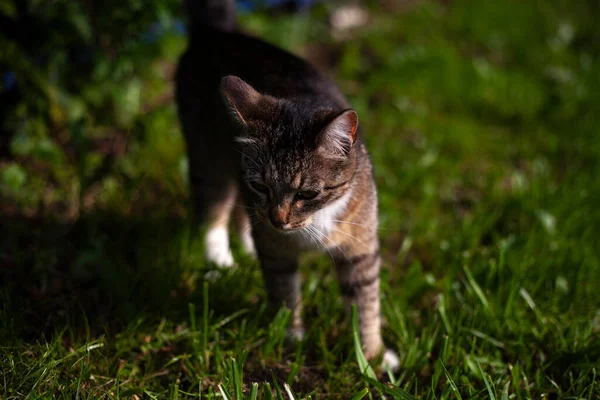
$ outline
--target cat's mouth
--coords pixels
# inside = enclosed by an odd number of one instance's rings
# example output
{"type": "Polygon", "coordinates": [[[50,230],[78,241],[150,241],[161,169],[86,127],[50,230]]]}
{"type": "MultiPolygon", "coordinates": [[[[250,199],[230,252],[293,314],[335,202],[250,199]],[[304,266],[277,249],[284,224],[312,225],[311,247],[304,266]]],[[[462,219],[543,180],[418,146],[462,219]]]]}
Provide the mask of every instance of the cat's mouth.
{"type": "Polygon", "coordinates": [[[270,223],[269,224],[271,227],[279,232],[284,233],[292,233],[300,231],[306,228],[309,224],[304,222],[297,224],[286,224],[280,227],[277,227],[270,223]]]}
{"type": "Polygon", "coordinates": [[[271,228],[281,233],[293,233],[298,232],[308,227],[312,222],[312,218],[308,218],[302,221],[294,223],[286,223],[282,225],[277,226],[270,221],[269,218],[262,216],[263,222],[271,228]]]}

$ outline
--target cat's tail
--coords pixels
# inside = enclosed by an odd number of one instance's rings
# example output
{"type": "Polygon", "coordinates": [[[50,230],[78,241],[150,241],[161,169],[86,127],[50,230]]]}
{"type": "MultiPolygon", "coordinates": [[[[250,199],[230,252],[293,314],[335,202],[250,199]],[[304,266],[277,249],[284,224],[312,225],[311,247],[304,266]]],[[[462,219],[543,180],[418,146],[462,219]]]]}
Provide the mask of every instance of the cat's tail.
{"type": "Polygon", "coordinates": [[[237,29],[235,6],[235,0],[185,0],[185,7],[188,14],[188,18],[192,28],[209,28],[224,31],[233,31],[237,29]]]}

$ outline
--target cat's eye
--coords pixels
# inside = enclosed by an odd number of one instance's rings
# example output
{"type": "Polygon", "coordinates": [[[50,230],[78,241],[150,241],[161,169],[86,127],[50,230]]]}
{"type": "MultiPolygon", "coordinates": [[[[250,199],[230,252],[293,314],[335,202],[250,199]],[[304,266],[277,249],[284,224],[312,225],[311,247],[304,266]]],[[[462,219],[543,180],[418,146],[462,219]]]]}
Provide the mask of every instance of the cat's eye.
{"type": "Polygon", "coordinates": [[[263,183],[256,181],[251,181],[253,182],[249,182],[249,184],[253,190],[263,194],[269,194],[270,190],[268,186],[263,183]]]}
{"type": "Polygon", "coordinates": [[[319,195],[319,192],[312,190],[303,190],[305,191],[300,191],[296,193],[296,199],[301,200],[311,200],[315,198],[319,195]]]}

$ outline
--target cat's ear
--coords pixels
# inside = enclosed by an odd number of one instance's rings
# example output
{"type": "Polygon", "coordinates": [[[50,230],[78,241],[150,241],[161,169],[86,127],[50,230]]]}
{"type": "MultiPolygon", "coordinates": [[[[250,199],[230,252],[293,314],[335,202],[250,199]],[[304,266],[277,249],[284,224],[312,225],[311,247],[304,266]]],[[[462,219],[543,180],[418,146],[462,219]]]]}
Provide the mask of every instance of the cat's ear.
{"type": "Polygon", "coordinates": [[[323,130],[318,135],[317,140],[320,151],[328,155],[335,157],[347,157],[356,140],[358,125],[358,118],[357,113],[353,110],[346,110],[331,120],[323,130]]]}
{"type": "Polygon", "coordinates": [[[225,101],[230,108],[233,115],[242,124],[247,126],[251,120],[255,118],[260,110],[259,104],[265,97],[258,92],[251,86],[236,76],[226,76],[221,79],[220,88],[221,93],[225,101]]]}

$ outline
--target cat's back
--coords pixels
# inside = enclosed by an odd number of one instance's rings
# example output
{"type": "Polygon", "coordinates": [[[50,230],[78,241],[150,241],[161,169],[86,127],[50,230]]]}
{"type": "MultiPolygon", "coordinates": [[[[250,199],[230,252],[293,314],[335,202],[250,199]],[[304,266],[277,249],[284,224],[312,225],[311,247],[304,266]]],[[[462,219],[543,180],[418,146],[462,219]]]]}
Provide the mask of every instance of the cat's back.
{"type": "Polygon", "coordinates": [[[348,107],[347,102],[333,83],[321,74],[307,62],[294,55],[258,39],[236,31],[229,32],[207,29],[193,30],[188,48],[180,60],[176,78],[178,92],[198,96],[217,95],[221,78],[228,75],[238,76],[262,93],[281,98],[313,97],[315,101],[322,101],[333,107],[342,109],[348,107]]]}

